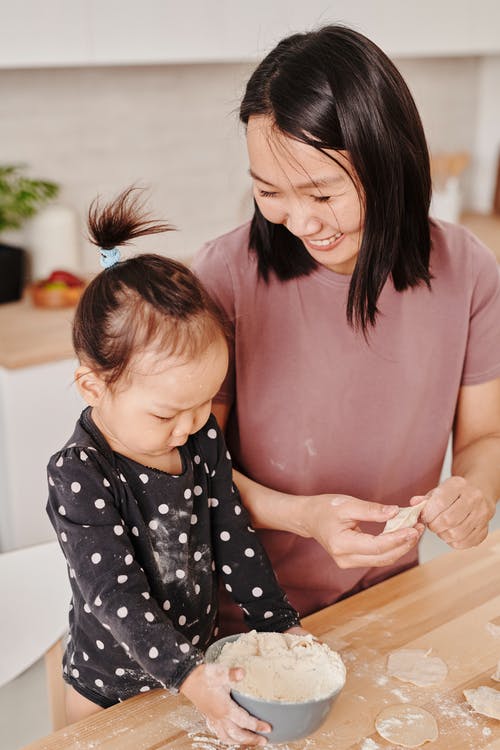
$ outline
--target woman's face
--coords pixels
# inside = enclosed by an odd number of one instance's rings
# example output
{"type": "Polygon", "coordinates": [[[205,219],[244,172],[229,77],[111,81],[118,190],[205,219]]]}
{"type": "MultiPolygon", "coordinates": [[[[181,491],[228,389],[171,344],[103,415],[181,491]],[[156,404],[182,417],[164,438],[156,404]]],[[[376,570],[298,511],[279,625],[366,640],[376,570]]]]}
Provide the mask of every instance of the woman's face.
{"type": "Polygon", "coordinates": [[[363,210],[354,181],[356,176],[346,153],[326,149],[324,154],[311,146],[288,137],[274,128],[272,119],[267,116],[252,116],[249,120],[247,130],[247,142],[251,175],[253,182],[255,199],[264,217],[273,224],[281,224],[302,241],[309,254],[319,263],[340,274],[350,274],[354,269],[361,242],[363,225],[363,210]]]}

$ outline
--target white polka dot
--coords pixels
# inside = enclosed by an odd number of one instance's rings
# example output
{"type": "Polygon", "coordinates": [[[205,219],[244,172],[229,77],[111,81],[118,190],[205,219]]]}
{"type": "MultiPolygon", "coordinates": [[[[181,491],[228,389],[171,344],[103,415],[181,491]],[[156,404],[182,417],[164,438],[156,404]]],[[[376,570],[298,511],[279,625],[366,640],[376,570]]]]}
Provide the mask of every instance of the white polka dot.
{"type": "Polygon", "coordinates": [[[226,449],[226,454],[225,454],[227,459],[230,460],[231,460],[231,456],[229,451],[227,450],[226,449]]]}
{"type": "Polygon", "coordinates": [[[51,476],[49,476],[48,479],[48,481],[51,486],[55,486],[54,482],[51,476]]]}
{"type": "Polygon", "coordinates": [[[242,511],[241,506],[237,505],[234,507],[234,511],[236,515],[240,515],[242,511]]]}
{"type": "Polygon", "coordinates": [[[194,463],[199,464],[200,464],[201,459],[199,455],[195,455],[193,461],[194,459],[194,463]]]}
{"type": "Polygon", "coordinates": [[[67,542],[67,536],[65,532],[61,532],[60,538],[63,542],[67,542]]]}
{"type": "Polygon", "coordinates": [[[225,585],[225,589],[229,592],[232,592],[232,589],[231,585],[226,583],[225,585]]]}
{"type": "Polygon", "coordinates": [[[72,482],[71,486],[71,490],[75,493],[79,493],[81,489],[81,485],[80,483],[75,481],[76,482],[72,482]]]}
{"type": "Polygon", "coordinates": [[[190,647],[189,644],[183,643],[184,644],[180,644],[179,648],[182,653],[187,653],[190,651],[190,647]]]}
{"type": "Polygon", "coordinates": [[[184,532],[182,532],[179,536],[179,538],[178,539],[181,544],[183,544],[187,542],[188,538],[187,534],[184,532]]]}
{"type": "Polygon", "coordinates": [[[144,686],[140,688],[140,692],[143,693],[150,691],[151,688],[148,686],[144,686]]]}
{"type": "Polygon", "coordinates": [[[259,587],[254,587],[252,590],[252,595],[257,598],[261,597],[263,594],[263,590],[259,587]]]}
{"type": "Polygon", "coordinates": [[[210,475],[213,479],[214,476],[215,478],[216,472],[215,468],[211,473],[210,475]]]}
{"type": "Polygon", "coordinates": [[[84,661],[88,661],[89,659],[89,657],[87,653],[86,652],[82,652],[82,654],[84,661]]]}
{"type": "Polygon", "coordinates": [[[122,473],[119,473],[120,480],[124,483],[126,483],[126,479],[122,473]]]}
{"type": "Polygon", "coordinates": [[[254,529],[251,527],[247,527],[248,532],[251,533],[255,533],[255,529],[254,529]]]}
{"type": "Polygon", "coordinates": [[[91,557],[91,560],[93,564],[98,564],[102,559],[102,557],[100,553],[93,553],[91,557]]]}
{"type": "Polygon", "coordinates": [[[142,594],[141,595],[147,600],[151,599],[150,598],[150,596],[149,592],[145,591],[147,592],[142,592],[142,594]]]}
{"type": "Polygon", "coordinates": [[[127,617],[128,613],[128,611],[127,607],[123,606],[117,610],[117,616],[123,619],[123,618],[127,617]]]}
{"type": "Polygon", "coordinates": [[[144,614],[145,619],[149,622],[153,622],[154,620],[154,614],[148,611],[144,614]]]}
{"type": "Polygon", "coordinates": [[[103,681],[101,679],[97,678],[94,682],[97,687],[101,687],[101,689],[104,685],[103,681]]]}
{"type": "Polygon", "coordinates": [[[124,533],[123,526],[119,525],[115,525],[113,529],[115,535],[119,536],[123,534],[124,533]]]}
{"type": "Polygon", "coordinates": [[[67,515],[66,514],[66,511],[64,507],[64,506],[60,505],[58,509],[58,513],[63,516],[67,515]]]}
{"type": "Polygon", "coordinates": [[[192,514],[191,519],[191,525],[195,525],[197,523],[198,519],[196,514],[192,514]]]}
{"type": "Polygon", "coordinates": [[[210,498],[209,501],[209,505],[212,507],[217,507],[219,504],[219,502],[217,498],[210,498]]]}
{"type": "Polygon", "coordinates": [[[78,678],[79,676],[79,670],[75,668],[71,669],[71,671],[72,677],[78,678]]]}
{"type": "Polygon", "coordinates": [[[104,499],[99,498],[94,501],[94,504],[97,509],[101,509],[105,507],[105,503],[104,499]]]}
{"type": "Polygon", "coordinates": [[[74,579],[75,577],[75,573],[74,569],[70,568],[69,570],[69,574],[70,578],[74,579]]]}
{"type": "Polygon", "coordinates": [[[117,577],[117,581],[119,584],[123,584],[124,583],[128,580],[128,576],[123,574],[117,577]]]}
{"type": "Polygon", "coordinates": [[[158,528],[159,524],[158,520],[156,519],[154,519],[150,521],[148,525],[151,530],[155,530],[158,528]]]}
{"type": "Polygon", "coordinates": [[[251,548],[246,548],[244,552],[245,556],[250,558],[255,556],[255,551],[251,548]]]}
{"type": "Polygon", "coordinates": [[[184,570],[179,569],[177,570],[176,571],[176,577],[180,579],[182,579],[184,578],[186,574],[184,570]]]}
{"type": "Polygon", "coordinates": [[[128,565],[132,564],[133,560],[133,556],[131,554],[127,554],[124,559],[125,564],[128,565]]]}
{"type": "Polygon", "coordinates": [[[264,614],[264,619],[268,619],[273,617],[273,612],[271,611],[266,611],[264,614]]]}
{"type": "Polygon", "coordinates": [[[204,465],[204,469],[206,474],[209,474],[209,469],[207,464],[205,462],[204,465]]]}
{"type": "Polygon", "coordinates": [[[186,616],[182,615],[181,615],[178,620],[178,624],[181,626],[183,626],[185,625],[187,620],[186,621],[186,616]]]}
{"type": "Polygon", "coordinates": [[[192,639],[192,644],[195,645],[199,642],[200,638],[200,636],[199,635],[195,635],[192,639]]]}
{"type": "Polygon", "coordinates": [[[139,532],[137,527],[135,526],[133,526],[131,532],[132,530],[132,534],[137,537],[139,536],[139,532]]]}
{"type": "Polygon", "coordinates": [[[223,541],[227,541],[230,539],[230,535],[229,532],[225,531],[222,531],[220,535],[220,539],[223,541]]]}
{"type": "Polygon", "coordinates": [[[110,487],[110,482],[105,478],[103,478],[103,485],[106,487],[110,487]]]}
{"type": "Polygon", "coordinates": [[[201,495],[203,491],[201,486],[197,485],[196,484],[193,490],[195,496],[199,496],[201,495]]]}
{"type": "Polygon", "coordinates": [[[198,595],[200,593],[201,589],[200,585],[197,582],[194,587],[195,591],[196,594],[198,595]]]}
{"type": "Polygon", "coordinates": [[[62,456],[57,460],[56,465],[58,467],[62,467],[63,465],[63,460],[62,456]]]}
{"type": "Polygon", "coordinates": [[[184,498],[186,499],[190,499],[192,494],[191,488],[190,490],[189,488],[184,491],[184,498]]]}
{"type": "Polygon", "coordinates": [[[89,614],[91,613],[91,610],[88,604],[86,602],[84,605],[84,611],[89,614]]]}
{"type": "Polygon", "coordinates": [[[129,646],[124,642],[121,642],[121,644],[123,648],[126,652],[129,652],[130,650],[129,646]]]}
{"type": "Polygon", "coordinates": [[[217,437],[217,431],[214,429],[212,428],[207,431],[207,436],[212,439],[216,439],[217,437]]]}
{"type": "Polygon", "coordinates": [[[152,647],[149,651],[149,656],[151,659],[155,659],[159,656],[159,652],[157,648],[156,647],[152,647]]]}
{"type": "Polygon", "coordinates": [[[142,483],[147,484],[149,480],[149,478],[147,474],[141,473],[139,476],[140,479],[142,483]]]}
{"type": "Polygon", "coordinates": [[[223,565],[222,567],[222,571],[227,574],[231,574],[232,572],[232,570],[230,566],[228,565],[223,565]]]}
{"type": "Polygon", "coordinates": [[[115,670],[115,674],[118,676],[122,676],[125,674],[125,670],[122,668],[118,668],[115,670]]]}
{"type": "Polygon", "coordinates": [[[111,630],[110,626],[104,623],[103,622],[103,626],[106,630],[110,631],[111,630]]]}
{"type": "Polygon", "coordinates": [[[101,596],[97,596],[94,601],[94,605],[98,607],[102,605],[102,601],[100,597],[101,596]]]}
{"type": "Polygon", "coordinates": [[[100,640],[96,640],[96,645],[98,649],[103,650],[104,650],[104,643],[100,640]]]}
{"type": "Polygon", "coordinates": [[[211,566],[211,570],[215,572],[216,568],[215,563],[215,561],[212,561],[211,566]]]}
{"type": "Polygon", "coordinates": [[[167,504],[163,503],[158,508],[158,510],[160,514],[164,514],[168,513],[169,509],[169,507],[167,504]]]}
{"type": "Polygon", "coordinates": [[[211,604],[208,604],[207,608],[206,609],[206,613],[209,614],[211,610],[211,604]]]}
{"type": "Polygon", "coordinates": [[[88,459],[88,455],[84,452],[86,451],[81,451],[80,453],[80,457],[81,461],[85,462],[88,459]]]}
{"type": "Polygon", "coordinates": [[[197,550],[194,554],[193,557],[196,562],[197,562],[202,559],[202,554],[201,552],[197,550]]]}

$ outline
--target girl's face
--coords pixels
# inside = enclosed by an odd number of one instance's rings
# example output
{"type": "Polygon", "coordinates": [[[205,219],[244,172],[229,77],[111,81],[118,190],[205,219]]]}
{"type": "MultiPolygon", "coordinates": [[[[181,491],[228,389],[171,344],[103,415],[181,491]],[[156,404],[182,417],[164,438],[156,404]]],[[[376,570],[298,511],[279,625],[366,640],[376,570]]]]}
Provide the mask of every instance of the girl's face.
{"type": "MultiPolygon", "coordinates": [[[[179,446],[185,443],[190,435],[202,428],[210,415],[212,400],[219,389],[225,376],[228,363],[227,345],[220,336],[208,349],[195,359],[187,360],[174,356],[163,358],[155,351],[147,351],[133,362],[125,382],[116,384],[112,391],[101,380],[98,394],[89,398],[82,393],[92,408],[92,417],[114,451],[121,453],[147,466],[163,468],[163,460],[179,446]]],[[[84,385],[84,374],[80,390],[84,385]]]]}
{"type": "Polygon", "coordinates": [[[363,222],[363,210],[355,184],[356,176],[346,153],[331,150],[319,151],[313,147],[284,135],[274,128],[272,119],[267,116],[252,116],[249,120],[247,130],[247,144],[255,199],[264,217],[273,224],[281,224],[302,241],[309,254],[319,263],[340,274],[350,274],[354,269],[362,238],[363,222]],[[329,156],[337,160],[342,166],[333,161],[329,156]]]}

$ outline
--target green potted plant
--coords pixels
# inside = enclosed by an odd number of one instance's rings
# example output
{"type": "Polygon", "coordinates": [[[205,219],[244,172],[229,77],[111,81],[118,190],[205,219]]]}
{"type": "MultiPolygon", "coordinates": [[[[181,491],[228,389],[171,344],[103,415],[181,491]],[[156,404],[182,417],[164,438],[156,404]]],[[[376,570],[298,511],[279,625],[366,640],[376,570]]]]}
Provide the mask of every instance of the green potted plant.
{"type": "MultiPolygon", "coordinates": [[[[23,175],[24,169],[23,165],[16,164],[12,165],[0,165],[0,235],[7,230],[20,229],[24,222],[35,214],[41,206],[57,196],[59,189],[59,185],[53,182],[39,179],[32,179],[23,175]]],[[[0,303],[18,300],[22,295],[24,280],[26,254],[23,248],[0,242],[0,303]]]]}

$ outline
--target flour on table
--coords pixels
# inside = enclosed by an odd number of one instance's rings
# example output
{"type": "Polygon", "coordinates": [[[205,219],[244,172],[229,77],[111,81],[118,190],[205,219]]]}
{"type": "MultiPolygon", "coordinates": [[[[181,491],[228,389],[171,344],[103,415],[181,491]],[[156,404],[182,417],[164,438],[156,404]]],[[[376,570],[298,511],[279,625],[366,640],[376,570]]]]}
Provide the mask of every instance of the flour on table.
{"type": "Polygon", "coordinates": [[[464,690],[463,693],[471,707],[477,712],[490,718],[500,719],[500,691],[486,686],[480,686],[479,688],[464,690]]]}
{"type": "Polygon", "coordinates": [[[498,617],[493,620],[487,623],[486,624],[486,629],[492,636],[496,637],[500,637],[500,617],[498,617]]]}
{"type": "Polygon", "coordinates": [[[436,656],[431,656],[429,650],[419,649],[400,649],[389,654],[387,664],[387,670],[388,674],[406,682],[422,687],[438,684],[445,679],[448,673],[448,669],[446,663],[440,658],[436,656]]]}
{"type": "Polygon", "coordinates": [[[432,714],[422,708],[412,705],[392,705],[380,712],[375,721],[375,727],[379,735],[384,739],[407,748],[413,748],[421,746],[426,742],[431,742],[437,739],[439,732],[437,723],[432,714]]]}
{"type": "Polygon", "coordinates": [[[383,530],[382,533],[385,533],[397,530],[402,528],[413,527],[417,522],[421,512],[426,504],[427,500],[426,500],[414,506],[405,507],[401,508],[396,516],[387,521],[383,530]]]}
{"type": "Polygon", "coordinates": [[[327,645],[316,640],[310,635],[305,636],[282,633],[259,633],[253,631],[242,635],[235,641],[226,643],[216,661],[230,667],[242,667],[246,671],[243,680],[232,683],[233,689],[243,694],[263,699],[292,702],[300,702],[325,698],[344,686],[346,675],[346,670],[340,655],[327,645]]]}

